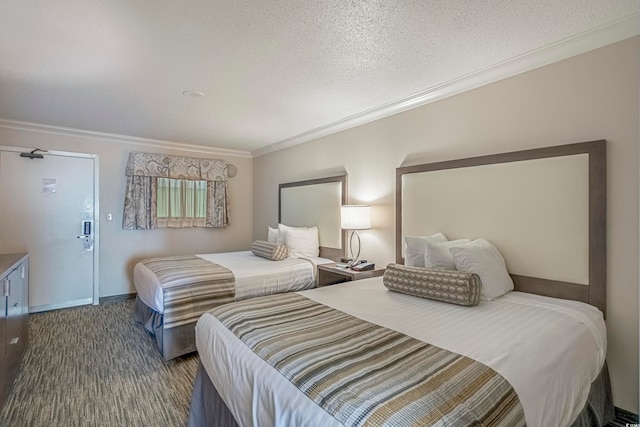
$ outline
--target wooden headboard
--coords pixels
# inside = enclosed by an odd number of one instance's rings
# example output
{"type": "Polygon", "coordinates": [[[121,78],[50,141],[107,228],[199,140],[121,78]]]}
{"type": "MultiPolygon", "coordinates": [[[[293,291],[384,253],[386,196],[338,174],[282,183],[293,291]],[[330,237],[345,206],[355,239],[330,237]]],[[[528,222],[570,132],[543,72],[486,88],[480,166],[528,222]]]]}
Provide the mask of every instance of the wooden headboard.
{"type": "Polygon", "coordinates": [[[290,226],[304,227],[318,226],[320,249],[320,256],[337,261],[345,254],[346,232],[341,229],[340,216],[340,206],[347,203],[347,175],[340,175],[331,177],[279,184],[279,203],[278,222],[290,226]]]}
{"type": "Polygon", "coordinates": [[[399,167],[396,171],[396,262],[403,263],[403,248],[404,236],[427,235],[441,231],[450,238],[484,238],[492,242],[503,255],[517,291],[586,302],[606,313],[606,141],[601,140],[420,165],[399,167]]]}

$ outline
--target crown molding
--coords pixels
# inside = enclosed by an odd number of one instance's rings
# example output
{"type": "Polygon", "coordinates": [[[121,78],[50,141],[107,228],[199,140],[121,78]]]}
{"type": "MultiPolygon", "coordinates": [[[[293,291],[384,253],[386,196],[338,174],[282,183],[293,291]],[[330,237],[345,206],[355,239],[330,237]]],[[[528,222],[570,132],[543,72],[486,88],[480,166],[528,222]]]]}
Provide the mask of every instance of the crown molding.
{"type": "Polygon", "coordinates": [[[640,34],[640,12],[626,18],[524,54],[487,68],[449,81],[440,85],[422,91],[403,99],[368,110],[266,146],[251,152],[252,156],[256,157],[304,143],[345,130],[418,107],[516,75],[633,37],[640,34]]]}
{"type": "Polygon", "coordinates": [[[251,158],[252,154],[248,151],[209,147],[201,145],[159,140],[116,134],[70,128],[19,121],[0,119],[0,128],[4,128],[76,137],[89,138],[106,142],[128,144],[156,148],[178,150],[188,152],[230,156],[236,157],[251,158]]]}

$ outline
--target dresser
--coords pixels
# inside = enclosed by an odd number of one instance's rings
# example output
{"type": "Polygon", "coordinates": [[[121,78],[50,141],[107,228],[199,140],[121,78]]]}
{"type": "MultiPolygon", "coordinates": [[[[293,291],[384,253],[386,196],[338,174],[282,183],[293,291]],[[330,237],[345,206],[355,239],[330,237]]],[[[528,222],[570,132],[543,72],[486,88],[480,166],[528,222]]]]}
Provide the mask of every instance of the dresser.
{"type": "Polygon", "coordinates": [[[28,341],[28,306],[29,256],[25,253],[18,253],[14,254],[0,254],[0,304],[0,409],[10,392],[28,341]]]}

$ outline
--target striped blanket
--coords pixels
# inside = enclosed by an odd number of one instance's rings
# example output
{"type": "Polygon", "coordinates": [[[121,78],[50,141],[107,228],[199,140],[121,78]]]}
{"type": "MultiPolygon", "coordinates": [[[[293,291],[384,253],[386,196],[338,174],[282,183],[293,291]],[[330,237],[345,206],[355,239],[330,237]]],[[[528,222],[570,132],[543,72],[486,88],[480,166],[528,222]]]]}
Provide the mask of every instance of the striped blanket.
{"type": "Polygon", "coordinates": [[[163,290],[164,308],[163,328],[167,329],[194,322],[204,313],[216,306],[233,301],[235,296],[235,281],[233,273],[225,267],[205,260],[196,256],[173,256],[148,259],[140,262],[156,275],[163,290]]]}
{"type": "Polygon", "coordinates": [[[365,321],[323,305],[298,294],[292,293],[237,302],[215,308],[211,313],[260,357],[276,369],[295,386],[345,426],[403,426],[407,425],[478,426],[525,426],[524,413],[515,391],[505,379],[490,368],[467,357],[456,354],[383,327],[365,321]]]}

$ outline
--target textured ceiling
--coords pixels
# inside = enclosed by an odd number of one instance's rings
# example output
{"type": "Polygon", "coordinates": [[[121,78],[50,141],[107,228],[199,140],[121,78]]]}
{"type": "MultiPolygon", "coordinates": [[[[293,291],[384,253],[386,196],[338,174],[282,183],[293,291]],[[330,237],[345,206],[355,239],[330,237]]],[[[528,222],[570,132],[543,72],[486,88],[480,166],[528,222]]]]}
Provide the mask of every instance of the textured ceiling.
{"type": "Polygon", "coordinates": [[[0,119],[27,122],[182,143],[250,151],[278,143],[405,98],[535,50],[632,16],[640,12],[640,0],[482,0],[363,1],[359,0],[296,1],[192,0],[187,2],[126,0],[95,1],[79,0],[2,0],[0,7],[0,119]],[[185,97],[184,90],[204,91],[205,98],[185,97]]]}

